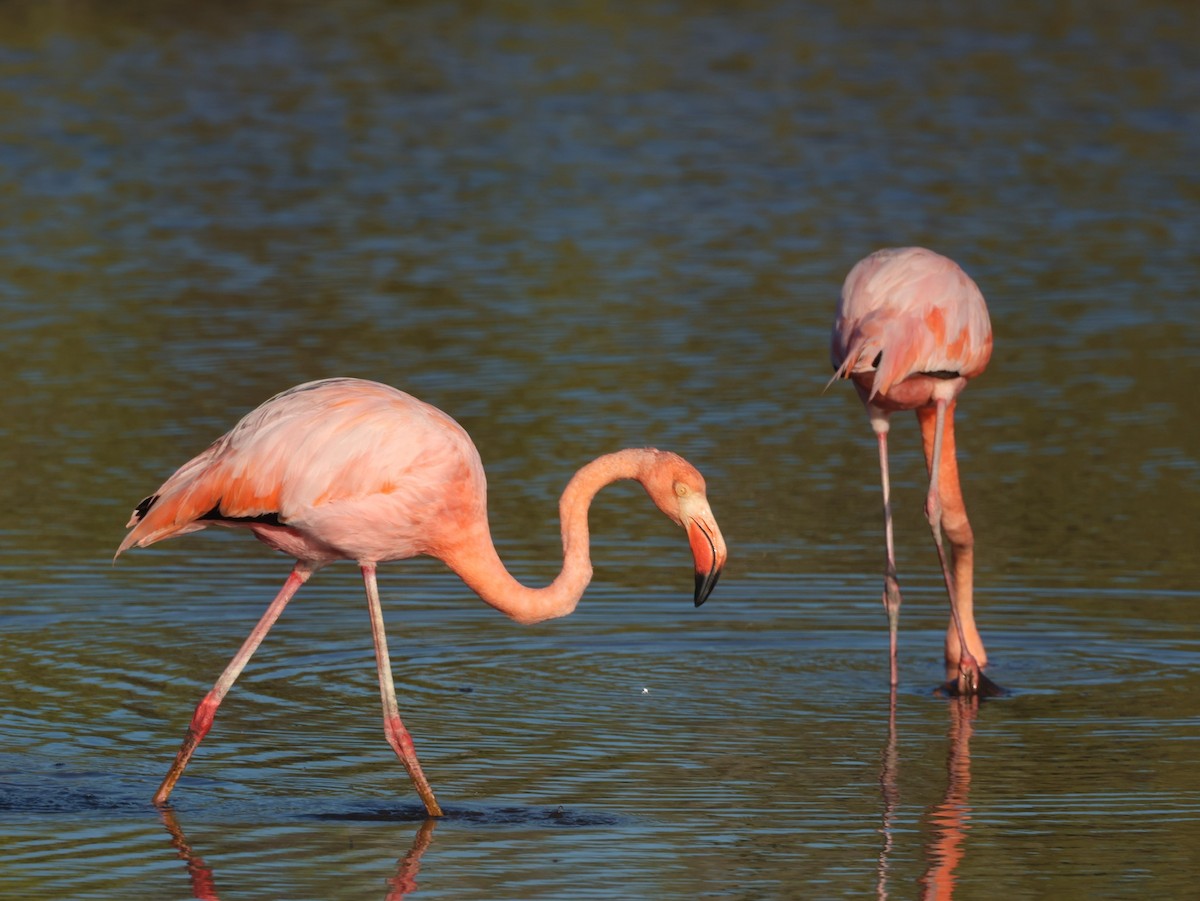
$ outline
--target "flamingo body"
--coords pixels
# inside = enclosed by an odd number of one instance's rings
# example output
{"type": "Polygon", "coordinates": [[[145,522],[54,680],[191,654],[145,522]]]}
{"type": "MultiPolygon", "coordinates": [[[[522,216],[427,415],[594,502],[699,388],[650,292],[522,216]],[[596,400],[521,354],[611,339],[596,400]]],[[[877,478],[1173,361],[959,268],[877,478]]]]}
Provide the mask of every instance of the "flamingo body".
{"type": "Polygon", "coordinates": [[[443,560],[487,603],[519,622],[530,623],[571,613],[591,578],[587,510],[595,494],[606,484],[623,478],[638,480],[661,511],[687,531],[696,569],[695,603],[698,607],[714,588],[728,553],[708,503],[703,477],[682,456],[653,449],[627,449],[597,458],[574,474],[560,501],[564,555],[563,570],[549,586],[532,590],[513,579],[497,556],[488,525],[485,475],[479,455],[467,432],[447,414],[397,389],[360,379],[338,378],[307,383],[275,395],[179,470],[135,509],[117,553],[215,525],[248,529],[266,544],[297,559],[290,577],[212,689],[198,705],[177,757],[154,799],[163,805],[199,742],[210,729],[218,705],[295,592],[316,570],[338,559],[354,560],[362,570],[371,618],[387,739],[405,766],[430,816],[442,814],[399,716],[376,581],[376,564],[425,554],[443,560]]]}
{"type": "Polygon", "coordinates": [[[973,537],[959,483],[953,417],[957,399],[969,381],[986,370],[994,342],[986,304],[976,283],[952,260],[923,248],[910,247],[878,250],[857,263],[846,277],[837,307],[831,339],[832,380],[852,379],[877,435],[884,500],[886,556],[883,602],[889,618],[891,681],[897,683],[896,627],[901,600],[895,563],[887,449],[891,413],[914,409],[919,420],[930,481],[926,509],[952,608],[946,641],[948,688],[963,694],[999,691],[982,673],[987,657],[973,617],[973,537]],[[942,542],[943,529],[950,540],[954,559],[948,560],[942,542]]]}
{"type": "Polygon", "coordinates": [[[135,511],[118,553],[214,525],[249,528],[263,542],[296,558],[325,563],[341,559],[377,563],[424,555],[435,556],[457,537],[486,523],[486,480],[480,456],[464,428],[442,411],[390,386],[354,379],[329,379],[289,388],[254,410],[204,452],[184,465],[135,511]]]}
{"type": "Polygon", "coordinates": [[[975,282],[953,261],[922,247],[878,250],[856,264],[846,278],[837,309],[831,344],[831,358],[838,378],[851,378],[866,395],[864,400],[887,410],[914,409],[930,404],[947,376],[971,379],[984,372],[992,352],[992,331],[985,301],[975,282]]]}

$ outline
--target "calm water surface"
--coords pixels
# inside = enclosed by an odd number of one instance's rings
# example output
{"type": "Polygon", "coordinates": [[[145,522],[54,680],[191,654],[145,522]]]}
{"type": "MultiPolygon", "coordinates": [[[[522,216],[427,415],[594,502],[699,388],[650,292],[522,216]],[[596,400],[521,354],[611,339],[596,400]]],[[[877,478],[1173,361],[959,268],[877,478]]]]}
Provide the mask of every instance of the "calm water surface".
{"type": "Polygon", "coordinates": [[[6,390],[0,393],[0,894],[7,898],[417,898],[1182,897],[1200,880],[1200,633],[1200,440],[1194,387],[1200,374],[1197,7],[1189,3],[945,7],[930,17],[904,4],[404,4],[359,0],[340,4],[8,3],[0,11],[0,344],[6,390]],[[630,444],[672,447],[701,467],[732,552],[722,583],[704,608],[692,609],[687,543],[631,486],[609,488],[593,512],[595,582],[571,618],[523,629],[492,612],[433,560],[386,566],[380,575],[403,714],[448,817],[430,825],[382,736],[367,614],[355,568],[332,566],[306,586],[249,665],[164,812],[149,804],[193,709],[284,578],[289,564],[243,536],[203,534],[110,561],[131,506],[250,408],[289,384],[351,374],[396,384],[451,412],[474,435],[490,475],[493,532],[510,569],[529,584],[546,584],[558,568],[557,494],[589,457],[630,444]],[[1005,698],[978,706],[937,698],[945,604],[921,509],[924,481],[915,425],[901,418],[894,431],[898,543],[904,595],[901,690],[889,700],[878,573],[882,555],[874,440],[846,385],[822,393],[833,304],[844,272],[877,245],[925,243],[961,261],[988,296],[997,338],[992,367],[963,397],[958,440],[978,549],[978,616],[1005,698]]]}

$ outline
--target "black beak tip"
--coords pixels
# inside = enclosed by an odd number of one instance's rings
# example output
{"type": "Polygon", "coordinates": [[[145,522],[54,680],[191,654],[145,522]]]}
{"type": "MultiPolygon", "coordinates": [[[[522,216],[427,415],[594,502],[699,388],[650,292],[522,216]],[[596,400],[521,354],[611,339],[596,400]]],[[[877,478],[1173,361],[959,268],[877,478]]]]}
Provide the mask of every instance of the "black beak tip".
{"type": "Polygon", "coordinates": [[[704,603],[715,587],[719,579],[721,572],[719,569],[715,569],[707,574],[697,572],[695,576],[695,588],[694,603],[695,607],[699,607],[704,603]]]}

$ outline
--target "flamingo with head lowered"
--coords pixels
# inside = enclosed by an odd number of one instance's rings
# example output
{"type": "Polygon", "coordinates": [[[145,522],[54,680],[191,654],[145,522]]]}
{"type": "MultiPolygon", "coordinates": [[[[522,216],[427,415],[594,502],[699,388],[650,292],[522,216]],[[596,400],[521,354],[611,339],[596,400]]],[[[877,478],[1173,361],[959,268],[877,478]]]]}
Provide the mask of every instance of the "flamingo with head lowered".
{"type": "Polygon", "coordinates": [[[894,552],[887,445],[891,413],[915,409],[921,430],[930,480],[925,507],[949,596],[951,615],[945,642],[948,690],[962,694],[996,694],[1001,690],[981,672],[988,659],[973,614],[974,538],[961,491],[955,450],[954,413],[958,398],[970,380],[983,372],[992,354],[992,331],[985,301],[974,281],[953,261],[922,247],[877,250],[856,264],[844,281],[832,331],[831,356],[836,379],[852,379],[878,439],[885,520],[886,559],[883,601],[889,620],[891,685],[897,685],[897,626],[901,602],[894,552]],[[948,562],[942,538],[943,529],[950,540],[954,558],[948,562]]]}
{"type": "Polygon", "coordinates": [[[429,815],[442,814],[398,711],[376,579],[377,564],[422,555],[440,558],[488,604],[522,624],[571,614],[592,577],[587,510],[599,489],[624,478],[639,481],[660,510],[687,533],[696,566],[694,604],[701,605],[716,585],[728,552],[707,500],[703,476],[680,455],[653,449],[627,449],[599,457],[575,473],[559,501],[565,562],[550,586],[532,590],[511,577],[496,553],[488,524],[485,475],[478,452],[466,431],[444,412],[392,387],[360,379],[336,378],[305,383],[279,394],[245,416],[235,427],[186,464],[135,509],[117,553],[215,525],[245,528],[266,544],[297,559],[284,585],[208,694],[199,702],[176,757],[153,800],[163,806],[197,746],[211,727],[219,704],[296,591],[321,567],[338,560],[355,560],[362,572],[370,612],[387,740],[403,763],[429,815]]]}

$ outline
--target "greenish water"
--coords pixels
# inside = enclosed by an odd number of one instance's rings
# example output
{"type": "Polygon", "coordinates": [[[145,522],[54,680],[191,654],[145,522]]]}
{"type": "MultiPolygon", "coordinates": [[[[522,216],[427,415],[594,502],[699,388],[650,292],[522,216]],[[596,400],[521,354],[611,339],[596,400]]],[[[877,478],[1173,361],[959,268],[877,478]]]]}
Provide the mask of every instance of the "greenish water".
{"type": "Polygon", "coordinates": [[[1200,443],[1194,387],[1200,372],[1197,12],[1193,4],[951,6],[930,15],[904,3],[478,5],[357,0],[343,4],[9,3],[0,8],[0,536],[0,894],[7,898],[396,898],[1185,897],[1200,877],[1199,673],[1200,443]],[[329,567],[304,588],[248,666],[162,815],[149,803],[195,706],[283,580],[289,564],[243,536],[205,533],[110,561],[131,506],[249,409],[282,388],[332,374],[391,382],[451,412],[473,435],[489,472],[493,529],[503,557],[527,584],[546,584],[558,570],[557,496],[573,471],[596,454],[632,444],[673,448],[700,467],[730,548],[730,565],[707,605],[693,610],[687,543],[632,487],[609,488],[592,513],[596,580],[571,618],[523,629],[492,612],[436,561],[387,565],[380,575],[402,712],[448,816],[430,829],[382,733],[366,604],[353,566],[329,567]],[[879,578],[883,554],[874,440],[846,385],[824,393],[833,305],[845,271],[872,248],[924,243],[962,262],[987,296],[997,337],[992,365],[961,399],[958,445],[977,546],[977,613],[996,679],[1013,693],[977,708],[936,698],[946,605],[922,513],[923,469],[914,422],[895,422],[893,471],[902,586],[901,689],[889,704],[879,578]]]}

